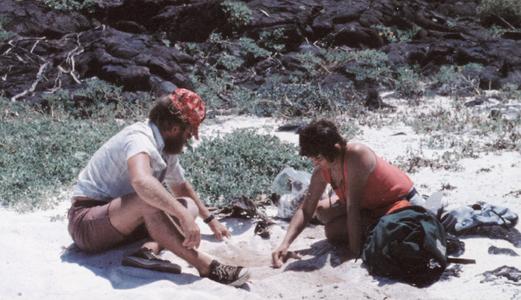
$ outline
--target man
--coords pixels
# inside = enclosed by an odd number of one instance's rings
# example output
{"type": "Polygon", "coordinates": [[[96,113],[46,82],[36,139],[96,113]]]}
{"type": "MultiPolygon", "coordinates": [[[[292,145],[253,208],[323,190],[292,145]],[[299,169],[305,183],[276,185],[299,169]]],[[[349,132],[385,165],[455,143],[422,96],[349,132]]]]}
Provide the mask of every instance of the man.
{"type": "Polygon", "coordinates": [[[69,231],[75,243],[80,249],[90,252],[99,252],[113,247],[122,243],[136,240],[149,236],[149,240],[145,242],[136,256],[154,259],[154,255],[164,248],[169,250],[195,267],[200,275],[221,283],[237,286],[242,285],[249,277],[248,269],[240,267],[223,265],[197,249],[201,239],[199,227],[195,222],[196,215],[201,216],[211,229],[218,240],[230,236],[229,231],[209,212],[185,177],[177,155],[181,153],[184,145],[194,136],[198,139],[198,127],[205,117],[205,105],[201,98],[192,91],[178,88],[170,95],[160,98],[150,112],[148,121],[136,123],[125,128],[106,142],[93,156],[87,165],[80,173],[73,192],[72,206],[69,212],[69,231]],[[170,188],[171,194],[165,186],[170,188]]]}

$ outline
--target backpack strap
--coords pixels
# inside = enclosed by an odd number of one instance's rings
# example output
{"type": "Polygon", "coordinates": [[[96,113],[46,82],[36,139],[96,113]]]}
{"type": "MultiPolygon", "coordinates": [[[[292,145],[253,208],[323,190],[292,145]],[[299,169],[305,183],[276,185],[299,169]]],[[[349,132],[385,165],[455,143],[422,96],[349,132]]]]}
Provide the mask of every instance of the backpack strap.
{"type": "Polygon", "coordinates": [[[448,263],[465,264],[475,264],[476,262],[476,260],[475,259],[461,258],[451,257],[447,257],[447,261],[448,263]]]}

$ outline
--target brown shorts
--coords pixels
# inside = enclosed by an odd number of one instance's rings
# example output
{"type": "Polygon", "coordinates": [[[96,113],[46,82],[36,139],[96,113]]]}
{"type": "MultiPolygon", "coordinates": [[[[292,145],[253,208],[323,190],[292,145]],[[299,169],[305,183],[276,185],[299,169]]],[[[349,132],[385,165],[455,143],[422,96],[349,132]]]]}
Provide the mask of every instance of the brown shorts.
{"type": "Polygon", "coordinates": [[[116,246],[125,242],[133,242],[148,237],[148,233],[143,225],[137,228],[133,233],[128,236],[121,234],[110,222],[108,213],[110,202],[81,198],[74,201],[68,212],[68,220],[69,218],[68,230],[75,244],[81,249],[88,252],[99,252],[116,246]]]}

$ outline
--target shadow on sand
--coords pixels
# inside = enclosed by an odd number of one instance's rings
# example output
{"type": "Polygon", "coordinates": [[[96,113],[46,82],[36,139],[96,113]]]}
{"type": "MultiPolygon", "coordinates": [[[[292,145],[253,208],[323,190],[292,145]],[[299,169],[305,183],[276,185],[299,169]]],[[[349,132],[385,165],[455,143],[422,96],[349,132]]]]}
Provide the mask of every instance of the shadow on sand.
{"type": "Polygon", "coordinates": [[[125,254],[139,247],[142,242],[138,242],[122,246],[97,254],[90,254],[80,250],[75,244],[71,244],[61,255],[61,261],[68,263],[77,264],[90,270],[97,276],[108,279],[114,289],[132,289],[157,281],[164,280],[168,280],[180,285],[190,284],[201,279],[199,276],[184,273],[178,274],[173,274],[147,270],[132,267],[122,266],[121,261],[125,254]]]}
{"type": "Polygon", "coordinates": [[[338,266],[346,261],[344,252],[341,246],[335,246],[324,239],[316,242],[309,247],[311,248],[294,251],[299,255],[303,257],[306,256],[312,256],[306,260],[302,258],[294,261],[287,265],[284,271],[302,271],[306,272],[320,269],[325,266],[329,257],[329,264],[333,267],[338,266]]]}

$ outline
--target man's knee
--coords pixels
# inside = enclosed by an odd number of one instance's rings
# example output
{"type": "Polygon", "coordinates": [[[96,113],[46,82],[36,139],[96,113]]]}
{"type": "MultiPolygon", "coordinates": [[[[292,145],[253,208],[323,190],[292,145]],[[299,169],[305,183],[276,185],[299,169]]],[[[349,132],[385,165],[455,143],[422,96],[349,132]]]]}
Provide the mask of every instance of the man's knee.
{"type": "MultiPolygon", "coordinates": [[[[122,197],[122,202],[125,207],[137,211],[139,215],[143,216],[148,215],[153,215],[161,212],[161,210],[151,205],[142,199],[136,194],[131,194],[122,197]]],[[[176,200],[183,205],[194,218],[198,215],[198,209],[193,199],[189,197],[176,197],[176,200]]]]}
{"type": "Polygon", "coordinates": [[[161,211],[161,210],[149,204],[138,196],[139,195],[135,194],[131,194],[123,196],[121,200],[122,204],[122,210],[128,210],[135,211],[138,215],[142,216],[155,214],[161,211]]]}
{"type": "Polygon", "coordinates": [[[198,216],[199,212],[198,208],[195,203],[195,202],[192,198],[188,197],[176,197],[177,201],[181,203],[188,211],[193,217],[194,218],[196,218],[198,216]]]}

